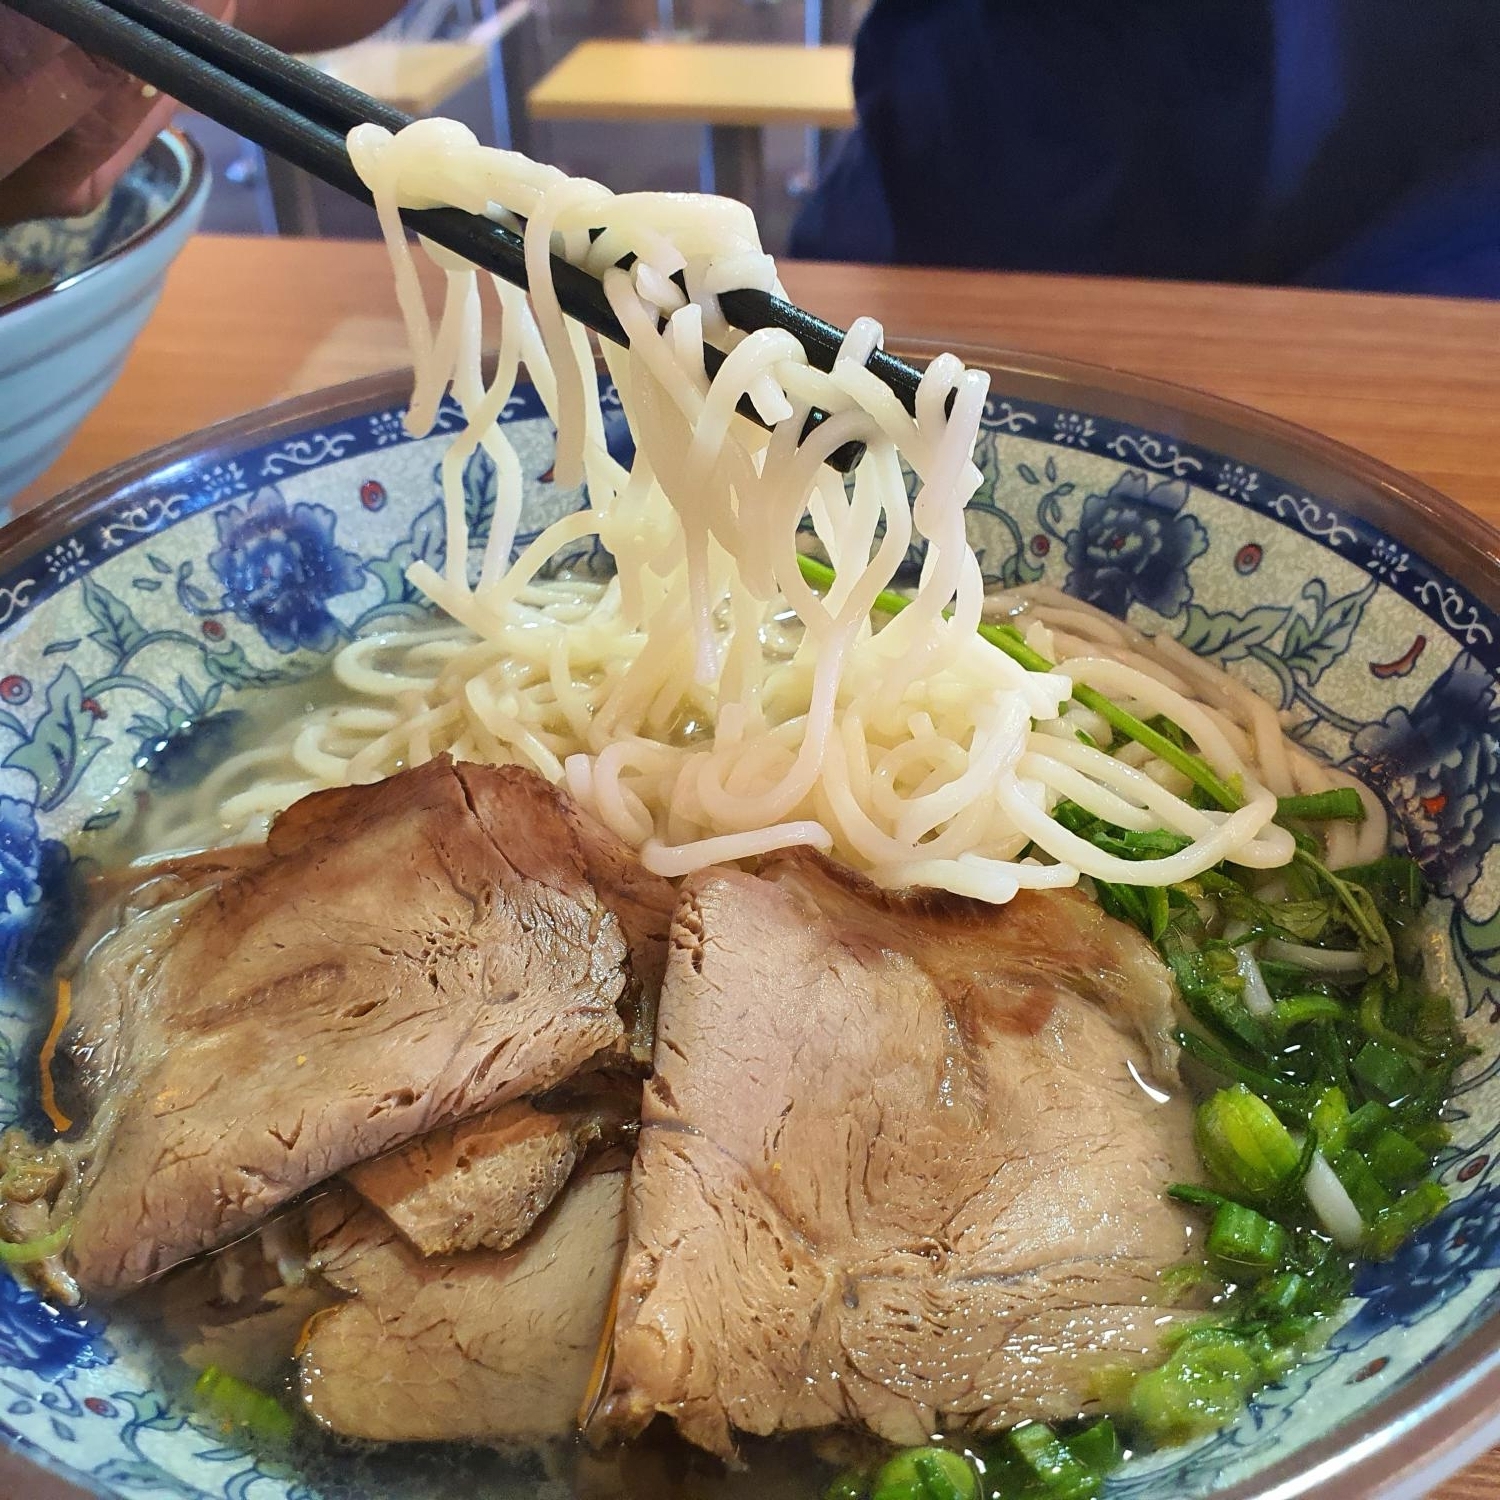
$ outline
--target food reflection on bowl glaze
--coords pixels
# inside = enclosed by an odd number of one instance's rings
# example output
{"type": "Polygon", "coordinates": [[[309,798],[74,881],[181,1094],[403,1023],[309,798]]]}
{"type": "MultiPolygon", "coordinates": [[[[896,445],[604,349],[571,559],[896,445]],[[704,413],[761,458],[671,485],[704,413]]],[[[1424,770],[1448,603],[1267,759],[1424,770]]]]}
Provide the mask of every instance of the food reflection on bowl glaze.
{"type": "Polygon", "coordinates": [[[27,272],[0,259],[0,307],[24,297],[47,286],[53,278],[46,272],[27,272]]]}

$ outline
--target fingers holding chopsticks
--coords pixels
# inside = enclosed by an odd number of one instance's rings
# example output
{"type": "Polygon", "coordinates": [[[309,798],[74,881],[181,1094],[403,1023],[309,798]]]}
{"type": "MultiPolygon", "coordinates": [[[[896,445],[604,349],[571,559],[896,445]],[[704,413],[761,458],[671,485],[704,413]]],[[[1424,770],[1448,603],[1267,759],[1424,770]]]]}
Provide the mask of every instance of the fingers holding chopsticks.
{"type": "MultiPolygon", "coordinates": [[[[81,214],[93,208],[171,115],[173,102],[113,65],[90,55],[0,4],[0,225],[34,217],[81,214]]],[[[231,0],[204,0],[204,8],[221,18],[230,10],[231,0]]]]}
{"type": "MultiPolygon", "coordinates": [[[[161,92],[12,11],[0,0],[0,225],[37,217],[81,214],[96,206],[158,131],[169,121],[176,104],[161,92]]],[[[194,0],[198,8],[219,20],[231,21],[276,46],[298,50],[335,46],[357,39],[387,21],[400,7],[401,0],[194,0]]]]}

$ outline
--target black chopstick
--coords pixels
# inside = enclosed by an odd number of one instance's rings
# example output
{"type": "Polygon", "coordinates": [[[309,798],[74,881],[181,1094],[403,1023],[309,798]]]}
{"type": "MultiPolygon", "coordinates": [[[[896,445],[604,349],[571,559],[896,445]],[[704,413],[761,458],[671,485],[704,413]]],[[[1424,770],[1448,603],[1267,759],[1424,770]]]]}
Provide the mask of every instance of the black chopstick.
{"type": "MultiPolygon", "coordinates": [[[[354,197],[370,203],[370,195],[349,161],[343,138],[354,125],[368,121],[399,131],[410,117],[176,0],[0,0],[86,49],[111,60],[148,83],[354,197]]],[[[505,226],[455,209],[402,210],[402,219],[412,230],[518,285],[527,286],[522,236],[505,226]]],[[[843,340],[843,331],[784,300],[756,290],[721,293],[720,306],[728,322],[746,332],[779,327],[796,337],[814,368],[830,370],[843,340]]],[[[551,269],[560,304],[567,314],[615,344],[628,342],[598,279],[555,254],[551,269]]],[[[913,412],[920,372],[882,351],[875,351],[867,365],[913,412]]],[[[849,442],[829,456],[829,465],[846,473],[859,458],[863,445],[849,442]]],[[[706,345],[704,362],[710,376],[723,364],[723,352],[706,345]]],[[[803,436],[827,416],[812,413],[803,436]]],[[[759,419],[747,399],[739,409],[754,421],[759,419]]]]}
{"type": "MultiPolygon", "coordinates": [[[[408,117],[330,79],[336,90],[320,90],[320,102],[311,115],[297,106],[304,97],[302,77],[317,71],[272,49],[251,43],[274,72],[277,59],[284,61],[284,87],[299,103],[285,101],[183,45],[208,33],[178,16],[174,40],[101,0],[2,0],[12,8],[63,35],[352,196],[369,204],[371,196],[348,159],[343,137],[353,125],[380,114],[385,122],[409,123],[408,117]]],[[[418,232],[525,287],[524,242],[515,231],[455,209],[403,211],[402,219],[418,232]]],[[[629,342],[604,296],[602,284],[586,271],[554,255],[552,267],[560,301],[569,314],[617,344],[629,342]]],[[[237,61],[238,45],[216,37],[223,62],[237,61]]],[[[200,14],[201,27],[237,34],[200,14]]]]}
{"type": "Polygon", "coordinates": [[[219,69],[296,109],[298,113],[345,135],[356,124],[371,122],[396,132],[412,121],[410,116],[289,55],[178,0],[106,0],[109,8],[219,69]]]}

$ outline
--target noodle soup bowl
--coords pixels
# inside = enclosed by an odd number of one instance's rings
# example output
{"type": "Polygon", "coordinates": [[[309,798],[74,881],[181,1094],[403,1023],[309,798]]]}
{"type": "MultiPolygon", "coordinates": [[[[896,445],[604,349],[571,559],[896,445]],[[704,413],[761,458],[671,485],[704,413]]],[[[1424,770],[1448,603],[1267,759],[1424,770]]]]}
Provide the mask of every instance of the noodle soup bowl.
{"type": "MultiPolygon", "coordinates": [[[[1345,1315],[1324,1346],[1214,1437],[1132,1459],[1108,1484],[1113,1500],[1219,1495],[1244,1500],[1416,1495],[1500,1437],[1500,637],[1500,538],[1439,495],[1352,452],[1270,419],[1192,393],[1078,366],[969,350],[994,376],[977,457],[986,480],[969,513],[970,534],[988,580],[1007,586],[1048,582],[1225,665],[1278,707],[1295,737],[1374,784],[1437,893],[1443,982],[1479,1055],[1462,1070],[1438,1172],[1454,1201],[1389,1262],[1364,1266],[1345,1315]]],[[[48,1134],[38,1106],[37,1055],[51,1016],[50,975],[70,935],[81,880],[140,805],[193,782],[225,756],[236,718],[270,688],[299,683],[356,633],[424,613],[405,571],[417,559],[441,566],[444,541],[437,463],[460,417],[444,406],[433,434],[413,441],[401,426],[408,377],[396,373],[274,407],[127,464],[12,523],[0,543],[0,1122],[48,1134]]],[[[142,1336],[128,1305],[57,1311],[0,1275],[0,1492],[247,1499],[572,1495],[572,1482],[525,1456],[405,1447],[382,1453],[312,1442],[273,1457],[222,1431],[184,1400],[181,1368],[142,1336]]],[[[532,390],[522,388],[504,412],[528,486],[518,546],[586,498],[552,481],[553,430],[532,390]]],[[[495,470],[482,452],[468,462],[463,488],[472,541],[481,546],[495,508],[495,470]]],[[[609,441],[623,457],[630,439],[606,388],[609,441]]],[[[580,570],[609,568],[586,542],[565,562],[580,570]]]]}

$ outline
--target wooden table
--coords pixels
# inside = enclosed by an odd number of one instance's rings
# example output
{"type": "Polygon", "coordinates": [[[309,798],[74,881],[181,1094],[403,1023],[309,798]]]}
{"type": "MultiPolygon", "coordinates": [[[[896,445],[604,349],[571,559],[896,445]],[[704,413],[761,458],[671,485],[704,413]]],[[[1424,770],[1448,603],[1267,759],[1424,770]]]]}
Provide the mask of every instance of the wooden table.
{"type": "MultiPolygon", "coordinates": [[[[1070,356],[1180,382],[1256,406],[1340,439],[1422,479],[1500,525],[1500,304],[1096,280],[787,264],[783,278],[795,299],[841,325],[864,312],[884,320],[890,337],[928,337],[1070,356]]],[[[172,270],[162,303],[133,351],[120,380],[23,505],[142,450],[270,401],[407,363],[383,250],[377,245],[199,236],[172,270]]],[[[1500,1492],[1499,1448],[1439,1489],[1438,1500],[1493,1500],[1500,1492]]],[[[40,1489],[10,1489],[0,1460],[0,1500],[40,1489]]]]}
{"type": "Polygon", "coordinates": [[[676,121],[705,124],[708,134],[701,184],[704,191],[722,193],[753,205],[762,200],[764,126],[791,125],[828,130],[848,129],[855,120],[850,46],[767,44],[703,43],[690,40],[633,41],[589,40],[576,47],[527,93],[527,109],[534,119],[628,121],[676,121]]]}
{"type": "MultiPolygon", "coordinates": [[[[883,319],[890,338],[921,336],[1070,356],[1196,386],[1314,428],[1414,474],[1500,525],[1500,304],[1151,283],[788,264],[783,277],[797,300],[842,325],[863,311],[883,319]]],[[[32,501],[133,453],[281,397],[402,364],[408,360],[380,247],[201,236],[190,243],[170,277],[163,302],[134,349],[121,378],[55,466],[29,493],[32,501]]]]}

